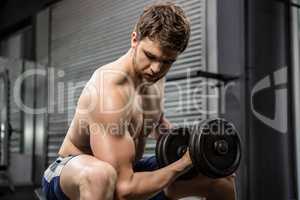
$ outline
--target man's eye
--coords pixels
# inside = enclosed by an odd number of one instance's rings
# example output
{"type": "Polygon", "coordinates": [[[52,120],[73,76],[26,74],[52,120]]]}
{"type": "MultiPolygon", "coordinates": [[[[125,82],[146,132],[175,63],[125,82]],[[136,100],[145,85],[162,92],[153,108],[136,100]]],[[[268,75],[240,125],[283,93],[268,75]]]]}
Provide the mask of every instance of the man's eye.
{"type": "Polygon", "coordinates": [[[146,55],[149,59],[154,60],[156,58],[154,56],[147,54],[146,55]]]}
{"type": "Polygon", "coordinates": [[[165,66],[166,65],[170,65],[173,64],[174,61],[164,61],[165,66]]]}

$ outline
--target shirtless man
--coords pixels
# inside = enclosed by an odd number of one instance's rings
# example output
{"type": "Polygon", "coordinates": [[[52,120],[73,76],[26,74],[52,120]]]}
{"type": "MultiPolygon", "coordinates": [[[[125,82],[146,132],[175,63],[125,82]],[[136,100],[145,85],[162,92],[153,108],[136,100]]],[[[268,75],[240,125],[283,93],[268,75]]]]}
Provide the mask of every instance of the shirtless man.
{"type": "Polygon", "coordinates": [[[205,197],[210,200],[222,199],[229,200],[234,200],[234,180],[232,176],[221,179],[211,179],[202,175],[186,181],[176,181],[174,180],[192,166],[191,160],[188,152],[179,160],[166,167],[158,169],[155,157],[142,158],[146,137],[152,134],[158,139],[160,126],[170,127],[171,125],[163,115],[162,104],[164,89],[164,77],[179,54],[183,52],[187,46],[190,34],[190,25],[182,9],[173,3],[161,3],[147,7],[139,19],[131,36],[131,47],[126,54],[115,61],[99,68],[95,71],[80,95],[74,117],[59,152],[59,156],[55,162],[51,164],[44,174],[42,185],[48,199],[59,199],[104,200],[151,199],[155,200],[170,199],[176,199],[189,196],[205,197]]]}

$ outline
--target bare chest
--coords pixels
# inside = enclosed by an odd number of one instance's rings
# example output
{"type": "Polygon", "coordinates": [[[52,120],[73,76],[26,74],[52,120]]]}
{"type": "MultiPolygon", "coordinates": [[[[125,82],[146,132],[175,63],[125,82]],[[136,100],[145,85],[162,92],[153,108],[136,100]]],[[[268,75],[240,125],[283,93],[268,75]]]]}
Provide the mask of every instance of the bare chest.
{"type": "Polygon", "coordinates": [[[132,116],[131,120],[129,124],[129,131],[131,135],[135,138],[138,138],[141,134],[145,137],[149,135],[157,124],[160,118],[162,111],[160,107],[159,101],[158,99],[150,101],[148,100],[143,99],[141,96],[137,96],[135,100],[134,101],[132,109],[132,116]]]}

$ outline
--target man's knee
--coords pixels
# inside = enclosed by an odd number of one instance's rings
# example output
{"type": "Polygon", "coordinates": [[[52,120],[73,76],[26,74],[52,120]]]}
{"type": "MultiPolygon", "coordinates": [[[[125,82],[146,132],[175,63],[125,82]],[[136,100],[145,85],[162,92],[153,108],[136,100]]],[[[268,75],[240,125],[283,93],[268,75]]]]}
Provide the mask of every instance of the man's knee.
{"type": "Polygon", "coordinates": [[[108,182],[112,184],[115,184],[117,180],[117,173],[114,167],[111,165],[107,163],[104,163],[102,167],[103,171],[102,170],[102,175],[104,179],[107,183],[108,182]]]}
{"type": "Polygon", "coordinates": [[[81,178],[86,184],[105,187],[114,187],[116,183],[117,179],[117,173],[116,171],[110,164],[106,163],[100,163],[102,164],[97,164],[90,166],[86,167],[82,172],[81,178]]]}

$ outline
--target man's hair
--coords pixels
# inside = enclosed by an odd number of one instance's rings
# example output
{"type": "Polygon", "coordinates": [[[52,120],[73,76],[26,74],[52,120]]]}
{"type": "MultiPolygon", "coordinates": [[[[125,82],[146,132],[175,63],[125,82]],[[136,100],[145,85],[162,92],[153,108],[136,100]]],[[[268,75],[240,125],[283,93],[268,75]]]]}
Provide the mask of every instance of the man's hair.
{"type": "Polygon", "coordinates": [[[143,12],[135,26],[135,30],[137,33],[139,41],[147,37],[153,41],[158,41],[162,49],[174,50],[181,53],[186,49],[190,36],[190,23],[183,10],[183,9],[173,3],[169,2],[163,3],[158,3],[145,7],[143,12]]]}

